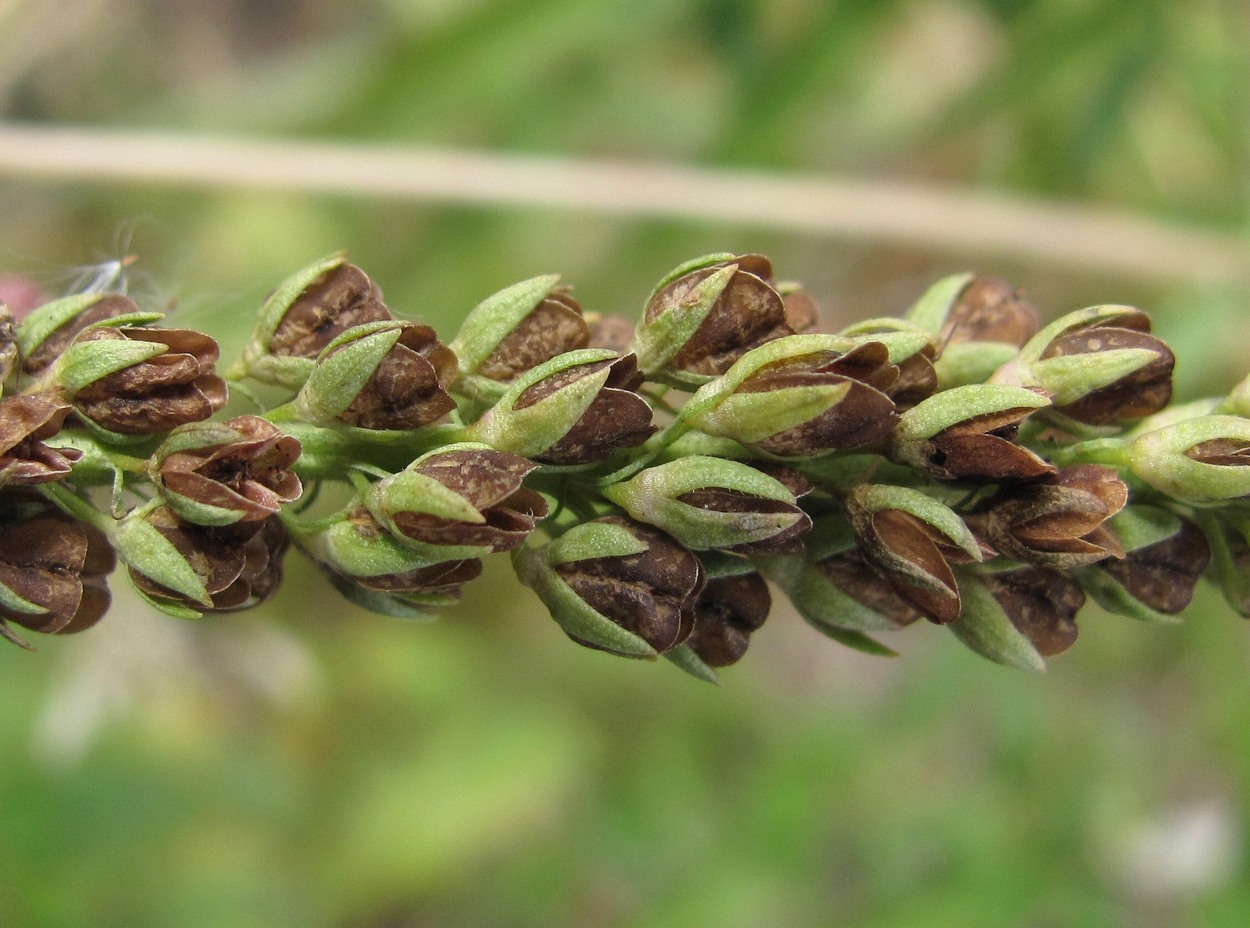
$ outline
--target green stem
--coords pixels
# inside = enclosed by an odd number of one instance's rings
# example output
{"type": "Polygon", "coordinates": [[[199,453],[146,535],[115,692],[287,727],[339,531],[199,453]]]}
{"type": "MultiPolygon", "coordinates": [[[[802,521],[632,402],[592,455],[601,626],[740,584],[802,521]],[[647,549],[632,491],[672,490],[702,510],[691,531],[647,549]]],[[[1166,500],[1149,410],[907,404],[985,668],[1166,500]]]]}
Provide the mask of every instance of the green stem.
{"type": "Polygon", "coordinates": [[[1125,471],[1129,466],[1129,445],[1118,436],[1114,437],[1093,439],[1064,446],[1058,446],[1047,450],[1045,454],[1054,464],[1061,466],[1069,466],[1079,464],[1105,464],[1125,471]]]}
{"type": "Polygon", "coordinates": [[[49,483],[38,487],[44,496],[69,515],[98,529],[112,540],[116,527],[116,521],[96,508],[66,487],[58,483],[49,483]]]}

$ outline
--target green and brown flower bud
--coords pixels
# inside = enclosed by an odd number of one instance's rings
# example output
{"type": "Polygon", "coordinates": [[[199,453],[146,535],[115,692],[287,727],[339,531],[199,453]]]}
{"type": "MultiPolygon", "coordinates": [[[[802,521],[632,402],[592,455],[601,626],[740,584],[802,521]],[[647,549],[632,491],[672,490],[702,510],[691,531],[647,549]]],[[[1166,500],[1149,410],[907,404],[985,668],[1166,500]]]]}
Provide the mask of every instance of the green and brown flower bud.
{"type": "Polygon", "coordinates": [[[291,468],[299,456],[301,444],[261,417],[246,415],[223,422],[196,423],[180,427],[159,448],[149,461],[149,475],[172,511],[185,521],[203,525],[226,525],[238,522],[257,522],[278,514],[281,505],[298,499],[302,491],[301,481],[291,468]]]}
{"type": "Polygon", "coordinates": [[[1250,496],[1250,420],[1235,416],[1209,415],[1180,421],[1142,434],[1127,448],[1126,459],[1134,475],[1175,500],[1195,506],[1218,506],[1230,501],[1250,496]]]}
{"type": "Polygon", "coordinates": [[[1062,422],[1095,427],[1111,426],[1157,413],[1171,401],[1174,354],[1163,341],[1150,334],[1151,324],[1148,314],[1128,306],[1099,306],[1071,313],[1045,327],[1024,346],[1017,357],[994,373],[993,381],[1044,390],[1053,400],[1049,414],[1062,422]]]}
{"type": "Polygon", "coordinates": [[[0,400],[0,486],[46,483],[62,479],[69,474],[74,463],[81,458],[82,452],[71,448],[54,448],[45,443],[55,437],[72,407],[55,393],[14,394],[0,400]]]}
{"type": "Polygon", "coordinates": [[[107,324],[114,328],[124,323],[134,325],[156,321],[163,316],[159,313],[145,313],[128,297],[118,294],[85,293],[73,295],[47,303],[35,309],[24,318],[17,330],[17,342],[22,360],[22,370],[29,375],[36,375],[46,370],[82,333],[95,326],[107,324]]]}
{"type": "Polygon", "coordinates": [[[444,559],[448,548],[458,557],[513,550],[525,540],[549,509],[543,496],[521,485],[524,478],[539,466],[532,461],[480,445],[452,445],[427,454],[401,472],[372,485],[365,497],[366,506],[400,543],[421,551],[432,560],[444,559]]]}
{"type": "Polygon", "coordinates": [[[682,265],[670,272],[652,294],[637,329],[633,348],[647,377],[687,387],[699,385],[728,370],[745,352],[775,338],[795,334],[787,321],[785,303],[772,282],[772,263],[760,255],[735,256],[724,254],[707,256],[682,265]]]}
{"type": "Polygon", "coordinates": [[[402,618],[423,618],[431,611],[454,605],[463,596],[463,586],[482,574],[482,562],[478,557],[441,562],[396,573],[359,577],[351,577],[331,572],[330,577],[335,586],[350,600],[371,611],[402,618]]]}
{"type": "Polygon", "coordinates": [[[742,462],[704,456],[689,456],[643,470],[628,481],[607,486],[602,493],[627,511],[632,518],[659,527],[691,550],[720,550],[746,554],[762,554],[799,550],[799,536],[811,527],[810,517],[797,505],[794,494],[784,483],[742,462]]]}
{"type": "Polygon", "coordinates": [[[771,608],[771,596],[766,582],[758,572],[710,578],[694,604],[694,628],[685,644],[703,663],[711,667],[722,667],[734,664],[743,657],[748,648],[751,635],[765,624],[771,608]]]}
{"type": "Polygon", "coordinates": [[[851,489],[843,500],[863,558],[882,572],[903,599],[931,621],[942,625],[954,621],[960,613],[960,599],[951,563],[969,563],[982,560],[982,551],[975,537],[959,516],[942,503],[916,490],[888,485],[859,484],[851,489]]]}
{"type": "Polygon", "coordinates": [[[105,613],[111,601],[105,578],[115,565],[115,554],[104,534],[87,523],[68,517],[35,492],[11,488],[0,490],[0,636],[24,647],[29,647],[11,630],[11,623],[42,634],[66,634],[81,631],[95,624],[105,613]]]}
{"type": "Polygon", "coordinates": [[[985,381],[1001,366],[1014,358],[1021,347],[1037,333],[1039,324],[1037,310],[1024,299],[1013,285],[1001,279],[969,274],[959,274],[944,278],[933,285],[909,311],[908,317],[912,322],[935,335],[942,352],[935,365],[939,383],[942,389],[985,381]]]}
{"type": "Polygon", "coordinates": [[[549,275],[517,283],[489,297],[472,310],[449,346],[459,359],[461,377],[474,376],[500,382],[511,382],[516,376],[566,352],[586,348],[589,342],[589,330],[580,306],[565,288],[558,287],[558,275],[549,275]]]}
{"type": "Polygon", "coordinates": [[[605,459],[618,450],[642,444],[654,431],[651,406],[635,392],[643,381],[633,355],[620,356],[606,349],[587,349],[564,353],[518,377],[497,403],[464,432],[465,439],[490,445],[496,449],[544,463],[566,465],[589,463],[605,459]]]}
{"type": "Polygon", "coordinates": [[[261,381],[295,389],[302,385],[313,370],[315,360],[330,343],[348,329],[362,324],[389,321],[395,318],[383,301],[381,290],[361,269],[348,263],[342,254],[335,254],[305,267],[281,283],[262,305],[253,334],[244,350],[239,368],[231,373],[251,376],[261,381]]]}
{"type": "Polygon", "coordinates": [[[319,425],[346,425],[373,430],[415,429],[436,422],[457,406],[447,390],[456,375],[456,356],[439,341],[432,327],[401,321],[385,321],[353,326],[328,343],[294,402],[302,418],[319,425]]]}
{"type": "Polygon", "coordinates": [[[1107,610],[1145,621],[1163,621],[1180,613],[1189,605],[1198,582],[1211,561],[1211,547],[1199,526],[1189,519],[1167,510],[1139,504],[1127,507],[1108,523],[1125,553],[1122,559],[1107,559],[1077,573],[1077,580],[1107,610]]]}
{"type": "Polygon", "coordinates": [[[1128,499],[1128,488],[1114,468],[1088,464],[1063,468],[1052,477],[1030,484],[1003,488],[984,503],[979,512],[968,517],[968,521],[998,552],[1016,560],[1040,566],[1067,569],[1088,565],[1105,559],[1122,557],[1124,553],[1115,535],[1103,524],[1124,507],[1128,499]]]}
{"type": "Polygon", "coordinates": [[[705,583],[700,559],[670,536],[653,527],[622,517],[610,516],[575,526],[554,542],[540,547],[521,547],[512,553],[519,579],[536,592],[565,632],[579,644],[629,657],[651,658],[674,649],[688,639],[694,627],[696,603],[705,583]]]}
{"type": "Polygon", "coordinates": [[[1031,480],[1056,472],[1054,466],[1014,440],[1020,425],[1030,414],[1050,404],[1047,398],[1037,392],[1013,386],[974,384],[941,391],[904,413],[891,437],[890,456],[895,460],[942,480],[977,482],[1003,482],[1031,480]]]}
{"type": "Polygon", "coordinates": [[[682,412],[682,420],[705,432],[736,441],[749,448],[779,458],[802,458],[874,446],[889,437],[898,419],[893,402],[882,392],[898,380],[898,368],[891,364],[887,347],[878,341],[857,345],[845,338],[823,335],[797,335],[777,339],[744,355],[725,375],[701,387],[682,412]]]}
{"type": "Polygon", "coordinates": [[[132,513],[118,533],[118,553],[126,563],[131,580],[143,596],[156,607],[182,616],[191,612],[226,612],[247,609],[268,599],[277,590],[282,578],[282,558],[290,542],[280,520],[273,516],[258,522],[240,522],[227,526],[202,526],[182,521],[166,505],[132,513]]]}
{"type": "Polygon", "coordinates": [[[146,436],[168,431],[180,425],[207,419],[227,402],[226,382],[214,372],[219,349],[214,339],[196,331],[150,327],[98,326],[82,331],[57,360],[52,370],[52,381],[72,403],[78,416],[95,426],[121,436],[146,436]]]}

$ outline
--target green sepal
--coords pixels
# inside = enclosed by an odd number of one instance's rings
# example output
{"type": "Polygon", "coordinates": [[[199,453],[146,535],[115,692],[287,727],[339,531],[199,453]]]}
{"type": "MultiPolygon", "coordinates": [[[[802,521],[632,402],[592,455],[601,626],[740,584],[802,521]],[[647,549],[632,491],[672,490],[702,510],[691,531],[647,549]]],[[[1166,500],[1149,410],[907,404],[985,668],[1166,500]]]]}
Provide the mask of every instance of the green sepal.
{"type": "Polygon", "coordinates": [[[45,614],[49,611],[47,608],[31,602],[22,597],[4,583],[0,581],[0,606],[8,611],[31,615],[40,615],[45,614]]]}
{"type": "Polygon", "coordinates": [[[716,685],[720,685],[720,678],[714,669],[708,665],[690,648],[683,644],[664,653],[664,657],[683,671],[699,680],[716,685]]]}
{"type": "MultiPolygon", "coordinates": [[[[540,548],[527,545],[513,550],[511,557],[518,579],[535,591],[546,606],[554,620],[571,636],[591,643],[619,655],[643,659],[657,658],[657,651],[640,637],[628,631],[591,607],[555,571],[548,546],[540,548]]],[[[596,556],[610,556],[604,552],[596,556]]]]}
{"type": "Polygon", "coordinates": [[[1134,373],[1157,359],[1158,353],[1144,348],[1119,348],[1088,354],[1067,355],[1040,359],[1029,366],[1030,382],[1051,393],[1053,405],[1064,406],[1073,403],[1095,391],[1111,385],[1134,373]]]}
{"type": "Polygon", "coordinates": [[[176,515],[183,520],[197,525],[218,527],[234,524],[244,516],[241,511],[204,503],[169,491],[161,485],[159,489],[162,499],[176,515]]]}
{"type": "Polygon", "coordinates": [[[135,511],[118,523],[111,539],[120,558],[130,567],[156,583],[206,607],[212,607],[212,601],[203,582],[186,559],[171,542],[142,516],[152,507],[148,506],[135,511]]]}
{"type": "Polygon", "coordinates": [[[187,620],[194,620],[203,618],[203,613],[183,604],[157,598],[136,587],[135,592],[149,605],[161,612],[172,617],[187,620]]]}
{"type": "Polygon", "coordinates": [[[891,437],[891,449],[896,460],[918,467],[924,467],[924,448],[928,441],[948,428],[976,417],[1017,409],[1037,410],[1050,405],[1050,400],[1037,392],[1019,386],[996,384],[971,384],[942,391],[927,398],[902,414],[891,437]]]}
{"type": "Polygon", "coordinates": [[[457,355],[461,376],[472,375],[485,360],[492,354],[507,335],[549,295],[559,280],[559,275],[545,275],[516,283],[501,290],[483,300],[468,314],[455,337],[447,346],[457,355]]]}
{"type": "Polygon", "coordinates": [[[1235,532],[1250,545],[1250,520],[1243,518],[1225,518],[1213,511],[1197,512],[1197,520],[1207,539],[1212,556],[1205,578],[1214,582],[1231,608],[1243,618],[1250,618],[1250,574],[1240,568],[1233,556],[1226,532],[1235,532]]]}
{"type": "Polygon", "coordinates": [[[454,547],[421,546],[420,550],[403,542],[389,533],[364,534],[356,530],[355,524],[344,518],[338,518],[326,524],[310,528],[289,522],[287,527],[313,559],[326,564],[332,569],[352,577],[369,577],[404,573],[447,561],[476,556],[482,552],[480,548],[471,548],[471,553],[463,554],[464,546],[454,547]]]}
{"type": "Polygon", "coordinates": [[[732,253],[713,253],[688,260],[678,265],[661,277],[648,296],[644,307],[648,305],[660,291],[679,278],[689,273],[719,264],[734,263],[739,256],[732,253]]]}
{"type": "Polygon", "coordinates": [[[545,549],[548,562],[553,566],[587,559],[609,557],[625,557],[643,553],[649,549],[647,544],[623,526],[607,522],[590,522],[576,526],[554,541],[548,544],[545,549]]]}
{"type": "Polygon", "coordinates": [[[875,639],[859,631],[826,624],[809,619],[805,616],[808,624],[827,637],[851,649],[874,656],[885,657],[897,657],[897,652],[879,642],[875,639]]]}
{"type": "Polygon", "coordinates": [[[939,390],[947,390],[955,387],[984,383],[1002,366],[1012,361],[1018,354],[1018,346],[1007,342],[971,341],[947,345],[934,363],[939,390]]]}
{"type": "Polygon", "coordinates": [[[1017,359],[1017,365],[1032,367],[1055,339],[1071,331],[1106,324],[1122,316],[1139,315],[1141,311],[1131,306],[1111,304],[1088,307],[1065,314],[1041,329],[1020,349],[1017,359]]]}
{"type": "Polygon", "coordinates": [[[502,398],[476,422],[463,431],[465,440],[482,442],[498,450],[530,458],[536,457],[558,442],[581,418],[605,385],[611,372],[610,365],[579,378],[534,403],[518,410],[514,405],[526,390],[550,376],[570,368],[618,358],[617,353],[607,349],[580,349],[564,353],[532,369],[514,381],[502,398]]]}
{"type": "Polygon", "coordinates": [[[944,277],[930,286],[907,312],[906,318],[915,325],[934,334],[938,334],[947,320],[951,308],[958,298],[974,279],[975,275],[971,273],[961,273],[944,277]]]}
{"type": "Polygon", "coordinates": [[[1140,504],[1129,504],[1105,523],[1112,529],[1126,552],[1138,550],[1173,537],[1181,528],[1183,523],[1181,517],[1175,513],[1160,507],[1140,504]]]}
{"type": "Polygon", "coordinates": [[[396,512],[415,512],[465,523],[482,524],[486,518],[470,501],[431,476],[412,470],[406,470],[373,484],[364,498],[365,504],[376,517],[389,523],[396,512]]]}
{"type": "Polygon", "coordinates": [[[885,317],[864,320],[842,330],[839,334],[850,339],[857,345],[877,342],[886,346],[890,363],[899,364],[927,349],[937,349],[933,335],[905,320],[885,317]]]}
{"type": "Polygon", "coordinates": [[[100,293],[82,293],[72,295],[46,303],[34,309],[22,319],[16,330],[16,341],[21,357],[29,357],[47,337],[80,314],[102,300],[106,294],[100,293]]]}
{"type": "Polygon", "coordinates": [[[957,619],[947,625],[959,640],[976,653],[994,662],[1019,669],[1041,672],[1045,670],[1045,661],[1027,638],[1017,630],[986,586],[971,572],[956,569],[955,573],[962,610],[957,619]]]}
{"type": "Polygon", "coordinates": [[[357,398],[402,333],[401,324],[387,320],[350,327],[330,342],[321,353],[315,366],[294,402],[305,420],[322,425],[332,422],[357,398]]]}

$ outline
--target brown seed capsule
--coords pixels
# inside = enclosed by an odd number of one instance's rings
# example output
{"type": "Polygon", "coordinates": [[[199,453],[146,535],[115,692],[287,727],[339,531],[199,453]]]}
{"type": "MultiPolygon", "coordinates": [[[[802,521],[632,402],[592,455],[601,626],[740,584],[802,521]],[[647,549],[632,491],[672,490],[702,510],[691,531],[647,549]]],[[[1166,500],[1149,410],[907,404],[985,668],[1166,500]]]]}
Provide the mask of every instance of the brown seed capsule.
{"type": "Polygon", "coordinates": [[[780,457],[803,457],[829,450],[850,450],[875,445],[888,437],[899,419],[894,404],[885,393],[898,379],[899,369],[889,362],[887,348],[879,342],[868,342],[842,354],[832,351],[821,351],[789,358],[763,367],[745,379],[736,393],[747,394],[814,386],[848,385],[848,391],[843,398],[820,415],[796,427],[779,431],[751,444],[761,450],[780,457]]]}
{"type": "Polygon", "coordinates": [[[728,666],[740,660],[747,650],[751,634],[763,626],[771,607],[771,598],[767,584],[757,572],[741,575],[715,578],[708,581],[694,606],[695,621],[693,631],[685,643],[707,665],[713,667],[728,666]]]}
{"type": "Polygon", "coordinates": [[[590,332],[580,306],[564,289],[556,288],[519,322],[500,342],[493,351],[476,369],[478,375],[497,381],[509,381],[519,374],[547,361],[562,353],[588,347],[590,332]]]}
{"type": "Polygon", "coordinates": [[[278,513],[281,505],[298,499],[302,491],[300,479],[290,469],[301,452],[301,444],[261,417],[248,415],[235,418],[219,425],[196,426],[172,439],[177,449],[165,453],[161,448],[154,458],[154,478],[166,496],[177,510],[182,500],[214,507],[236,513],[241,521],[260,521],[278,513]],[[202,435],[203,444],[194,443],[197,432],[202,435]]]}
{"type": "Polygon", "coordinates": [[[1134,598],[1154,611],[1170,615],[1180,613],[1189,605],[1198,582],[1211,560],[1211,549],[1201,529],[1192,521],[1179,516],[1181,525],[1174,534],[1157,542],[1127,552],[1122,559],[1109,559],[1099,562],[1096,567],[1110,575],[1134,598]]]}
{"type": "Polygon", "coordinates": [[[1097,465],[1079,465],[1061,469],[1056,475],[1038,483],[1002,489],[985,503],[981,512],[968,517],[969,524],[1000,552],[1014,559],[1041,566],[1065,569],[1091,564],[1111,557],[1120,558],[1125,554],[1117,539],[1103,523],[1122,509],[1128,500],[1128,489],[1114,468],[1097,465]]]}
{"type": "MultiPolygon", "coordinates": [[[[695,619],[695,604],[704,585],[703,569],[697,557],[666,534],[654,528],[624,517],[609,516],[595,521],[620,525],[647,545],[647,550],[633,555],[581,559],[555,565],[555,570],[568,586],[591,607],[626,630],[640,637],[659,653],[668,651],[685,641],[691,634],[695,619]]],[[[588,646],[595,646],[585,641],[575,639],[588,646]]]]}
{"type": "Polygon", "coordinates": [[[476,579],[482,573],[482,559],[472,558],[442,562],[400,573],[350,578],[353,582],[366,589],[398,597],[427,597],[434,596],[447,600],[458,600],[462,594],[464,584],[476,579]]]}
{"type": "Polygon", "coordinates": [[[772,266],[768,259],[759,255],[748,255],[698,268],[673,280],[655,294],[644,311],[643,325],[654,323],[658,317],[692,299],[701,284],[715,273],[730,266],[737,269],[716,298],[704,321],[670,361],[668,367],[693,374],[715,376],[723,373],[745,352],[770,340],[795,333],[787,322],[784,301],[772,284],[772,266]]]}
{"type": "Polygon", "coordinates": [[[1075,642],[1078,632],[1075,617],[1085,601],[1085,594],[1077,583],[1058,570],[1031,566],[998,573],[983,574],[979,577],[1015,628],[1026,637],[1042,657],[1050,657],[1065,651],[1075,642]]]}
{"type": "MultiPolygon", "coordinates": [[[[404,536],[424,544],[489,547],[492,552],[509,551],[521,544],[548,511],[547,503],[539,493],[522,486],[522,479],[539,466],[525,458],[484,448],[473,448],[435,453],[410,469],[417,473],[436,480],[468,501],[482,518],[481,522],[462,521],[419,511],[402,510],[390,512],[395,528],[404,536]]],[[[388,509],[386,492],[378,494],[382,505],[388,509]]]]}
{"type": "MultiPolygon", "coordinates": [[[[683,493],[675,498],[680,503],[706,511],[735,517],[745,531],[749,531],[765,521],[771,522],[780,517],[794,520],[774,534],[759,540],[724,546],[716,545],[719,550],[751,555],[774,554],[794,554],[802,551],[801,536],[812,527],[811,517],[793,503],[782,500],[769,499],[726,487],[706,487],[683,493]]],[[[686,543],[698,548],[689,538],[685,538],[686,543]]]]}
{"type": "Polygon", "coordinates": [[[1087,355],[1122,349],[1139,349],[1153,354],[1153,359],[1110,385],[1091,391],[1076,401],[1055,406],[1055,411],[1077,422],[1098,426],[1144,417],[1159,412],[1167,406],[1172,397],[1172,374],[1175,362],[1174,354],[1165,342],[1150,334],[1150,317],[1142,311],[1118,316],[1104,324],[1097,324],[1067,331],[1055,338],[1041,354],[1041,359],[1087,355]]]}
{"type": "Polygon", "coordinates": [[[898,509],[883,508],[872,511],[856,507],[853,498],[848,500],[850,517],[864,558],[878,568],[902,598],[933,622],[942,624],[954,621],[960,613],[960,598],[953,571],[948,559],[955,556],[955,547],[939,531],[913,515],[898,509]]]}
{"type": "Polygon", "coordinates": [[[853,547],[842,552],[828,556],[816,562],[814,566],[832,585],[850,597],[901,628],[918,621],[922,614],[903,597],[886,575],[865,559],[861,551],[853,547]]]}
{"type": "Polygon", "coordinates": [[[337,336],[352,326],[395,318],[383,301],[381,289],[358,267],[350,264],[339,264],[308,287],[296,298],[281,319],[269,341],[269,352],[275,355],[313,359],[337,336]]]}
{"type": "Polygon", "coordinates": [[[617,450],[642,444],[654,431],[651,407],[636,391],[644,380],[632,354],[569,367],[541,380],[521,393],[513,407],[520,410],[534,405],[572,383],[607,368],[609,372],[606,382],[577,422],[558,441],[533,457],[540,462],[555,464],[580,464],[602,460],[617,450]]]}
{"type": "Polygon", "coordinates": [[[941,479],[1001,482],[1032,480],[1055,472],[1054,466],[1015,441],[1020,423],[1034,410],[1030,408],[1016,408],[970,417],[934,435],[927,444],[924,458],[929,470],[941,479]]]}
{"type": "Polygon", "coordinates": [[[10,622],[37,632],[67,634],[83,630],[97,623],[109,606],[110,597],[105,578],[115,565],[115,553],[103,533],[88,524],[68,517],[34,492],[14,489],[0,490],[0,583],[23,600],[45,610],[39,614],[0,606],[0,635],[20,645],[27,646],[8,627],[10,622]]]}
{"type": "Polygon", "coordinates": [[[278,518],[272,517],[259,522],[242,522],[222,527],[199,526],[179,520],[169,508],[162,506],[151,511],[146,518],[174,547],[193,569],[209,595],[212,605],[207,607],[161,585],[133,568],[128,568],[131,580],[139,589],[155,599],[211,613],[233,611],[249,608],[269,598],[280,585],[282,574],[282,558],[290,542],[278,518]]]}
{"type": "Polygon", "coordinates": [[[1039,323],[1036,308],[1022,298],[1018,290],[1008,282],[997,278],[977,276],[963,289],[949,310],[938,335],[938,341],[942,346],[970,342],[996,342],[1022,346],[1038,331],[1039,323]]]}
{"type": "Polygon", "coordinates": [[[625,317],[613,314],[588,313],[584,316],[588,327],[587,347],[608,349],[623,355],[629,353],[629,348],[633,340],[635,331],[634,323],[625,317]]]}
{"type": "Polygon", "coordinates": [[[208,418],[225,404],[227,397],[226,383],[213,371],[219,348],[211,337],[191,330],[163,329],[152,327],[104,327],[87,330],[77,337],[77,344],[122,340],[150,342],[166,346],[165,352],[104,376],[78,390],[72,398],[76,412],[105,429],[122,435],[149,435],[208,418]]]}
{"type": "Polygon", "coordinates": [[[447,390],[447,386],[456,378],[457,358],[440,340],[430,326],[403,322],[399,338],[379,364],[368,381],[340,417],[347,424],[368,429],[413,429],[435,422],[457,406],[447,390]]]}
{"type": "Polygon", "coordinates": [[[120,294],[111,294],[100,299],[61,325],[36,345],[23,360],[23,370],[28,374],[36,374],[44,370],[63,353],[79,334],[100,322],[137,312],[139,308],[133,300],[120,294]]]}
{"type": "Polygon", "coordinates": [[[81,452],[70,448],[53,449],[44,443],[58,433],[72,407],[53,392],[11,395],[0,400],[0,485],[28,485],[59,480],[68,475],[74,462],[81,458],[81,452]]]}

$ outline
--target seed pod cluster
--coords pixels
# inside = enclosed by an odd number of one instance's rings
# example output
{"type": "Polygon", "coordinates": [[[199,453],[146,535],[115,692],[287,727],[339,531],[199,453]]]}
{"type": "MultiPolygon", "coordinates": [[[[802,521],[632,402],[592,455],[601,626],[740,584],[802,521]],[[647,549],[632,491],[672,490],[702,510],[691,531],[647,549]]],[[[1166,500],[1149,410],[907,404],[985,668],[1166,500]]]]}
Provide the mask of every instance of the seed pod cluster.
{"type": "Polygon", "coordinates": [[[23,644],[15,628],[53,634],[92,626],[109,606],[105,577],[118,563],[143,598],[184,618],[256,606],[279,590],[285,551],[294,546],[353,604],[391,616],[420,617],[454,603],[491,555],[507,553],[519,581],[533,591],[573,642],[632,659],[661,657],[706,681],[742,658],[780,593],[813,628],[841,643],[877,653],[889,651],[876,636],[919,624],[942,625],[981,656],[1030,669],[1073,645],[1087,597],[1107,610],[1145,621],[1172,621],[1205,577],[1243,614],[1250,613],[1250,405],[1244,383],[1226,397],[1171,410],[1173,354],[1141,310],[1111,304],[1044,320],[1009,282],[966,274],[939,280],[909,308],[834,332],[822,329],[817,304],[758,255],[715,254],[684,263],[663,277],[639,307],[587,311],[555,274],[523,280],[482,300],[451,339],[390,309],[377,282],[336,254],[296,271],[265,299],[240,359],[219,375],[213,337],[169,326],[121,293],[69,294],[19,318],[0,305],[0,635],[23,644]],[[227,381],[254,381],[273,405],[244,413],[227,407],[227,381]]]}

